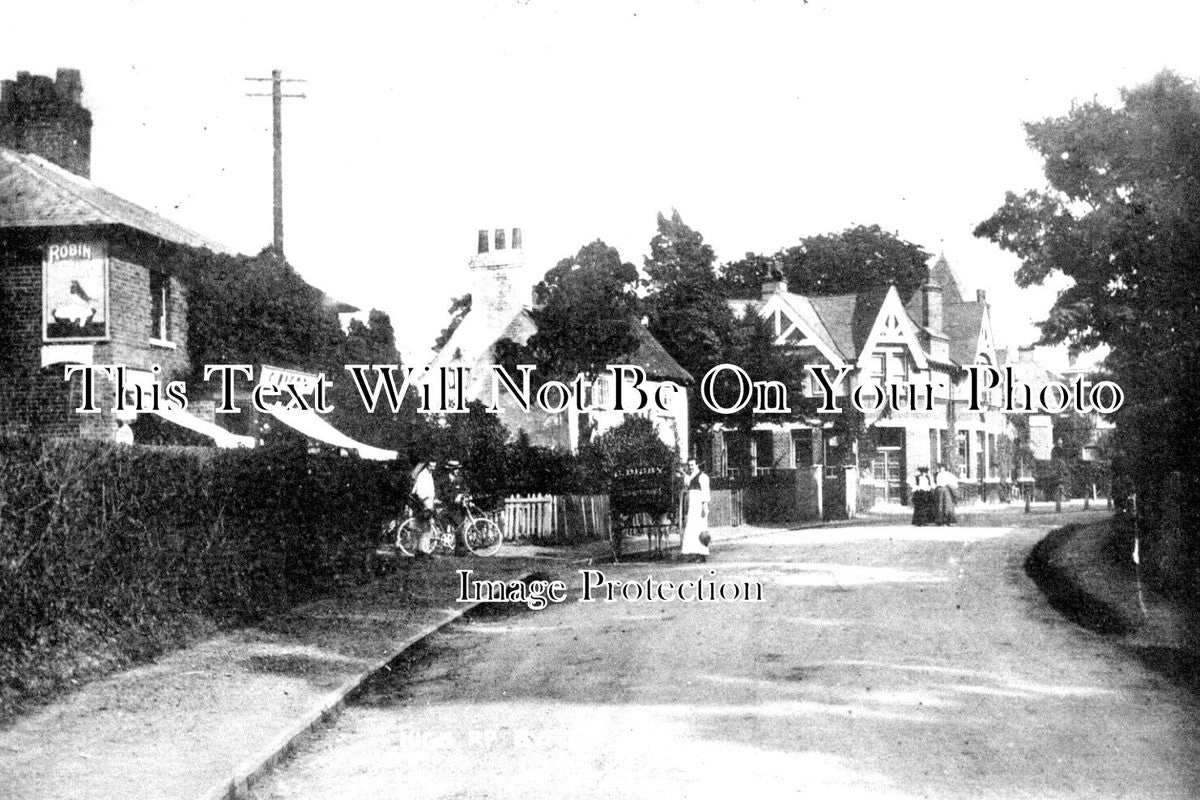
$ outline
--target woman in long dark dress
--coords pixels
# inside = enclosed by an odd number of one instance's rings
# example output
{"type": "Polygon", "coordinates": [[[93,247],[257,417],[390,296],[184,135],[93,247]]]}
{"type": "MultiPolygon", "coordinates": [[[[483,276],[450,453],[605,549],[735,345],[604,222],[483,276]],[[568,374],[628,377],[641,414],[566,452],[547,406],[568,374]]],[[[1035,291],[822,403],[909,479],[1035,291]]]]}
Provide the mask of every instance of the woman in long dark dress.
{"type": "Polygon", "coordinates": [[[934,503],[933,492],[933,482],[929,475],[929,467],[919,467],[913,483],[912,498],[913,515],[911,523],[915,526],[921,526],[932,523],[934,519],[933,507],[934,503]]]}

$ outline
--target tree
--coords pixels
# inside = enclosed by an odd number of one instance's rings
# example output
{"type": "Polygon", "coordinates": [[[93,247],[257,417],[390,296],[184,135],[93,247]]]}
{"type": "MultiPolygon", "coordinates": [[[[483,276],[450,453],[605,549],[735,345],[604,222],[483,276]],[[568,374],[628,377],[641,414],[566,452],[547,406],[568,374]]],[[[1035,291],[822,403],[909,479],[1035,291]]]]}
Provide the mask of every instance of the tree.
{"type": "Polygon", "coordinates": [[[453,335],[463,320],[472,309],[472,293],[468,293],[452,299],[448,312],[452,316],[447,325],[439,334],[434,345],[434,351],[440,351],[453,335]]]}
{"type": "Polygon", "coordinates": [[[720,271],[719,283],[726,297],[740,299],[759,299],[762,295],[762,286],[769,278],[774,268],[781,263],[781,252],[772,257],[748,252],[743,259],[725,264],[720,271]]]}
{"type": "Polygon", "coordinates": [[[413,399],[402,404],[399,413],[393,415],[383,402],[373,414],[364,406],[353,379],[343,366],[351,364],[386,365],[400,365],[400,358],[395,345],[394,329],[387,314],[372,308],[366,325],[356,319],[351,320],[346,336],[339,350],[338,361],[330,376],[333,382],[330,398],[334,408],[329,418],[332,425],[354,439],[370,445],[404,451],[418,435],[415,429],[420,424],[413,399]]]}
{"type": "Polygon", "coordinates": [[[827,234],[802,238],[799,244],[781,251],[773,258],[749,254],[742,260],[728,264],[723,272],[723,282],[731,296],[757,297],[762,284],[767,280],[773,262],[778,261],[791,292],[809,295],[832,295],[853,293],[874,285],[894,283],[904,302],[928,279],[927,262],[931,255],[918,245],[904,240],[877,225],[865,226],[860,225],[836,234],[827,234]]]}
{"type": "Polygon", "coordinates": [[[263,364],[310,369],[335,366],[340,370],[339,356],[344,337],[336,313],[331,309],[324,294],[304,281],[294,269],[268,248],[255,257],[218,254],[205,250],[182,254],[180,268],[188,285],[188,341],[195,378],[200,379],[203,365],[237,363],[263,364]]]}
{"type": "Polygon", "coordinates": [[[618,251],[598,239],[581,249],[575,257],[561,259],[535,288],[536,308],[530,312],[538,330],[523,347],[506,339],[497,344],[497,361],[509,368],[520,362],[539,365],[539,377],[570,380],[580,373],[596,376],[611,363],[618,363],[637,347],[637,339],[633,328],[640,316],[640,301],[636,293],[638,274],[634,265],[621,261],[618,251]]]}
{"type": "Polygon", "coordinates": [[[650,242],[650,254],[645,263],[649,293],[645,300],[649,330],[679,364],[698,380],[711,368],[725,361],[733,330],[734,319],[714,269],[715,256],[712,248],[703,242],[703,237],[683,222],[678,211],[673,210],[671,219],[658,215],[658,231],[650,242]]]}
{"type": "Polygon", "coordinates": [[[459,460],[463,465],[463,477],[467,490],[483,509],[492,509],[501,503],[509,490],[508,483],[507,447],[508,431],[495,414],[487,413],[481,401],[468,403],[468,413],[447,415],[446,424],[440,428],[435,455],[441,461],[459,460]]]}
{"type": "Polygon", "coordinates": [[[1042,158],[1048,184],[1043,190],[1007,194],[1003,205],[975,231],[1020,257],[1022,263],[1015,276],[1020,286],[1040,284],[1053,274],[1067,275],[1074,283],[1059,295],[1046,320],[1041,323],[1042,344],[1066,343],[1076,350],[1104,343],[1111,349],[1105,366],[1126,393],[1126,404],[1117,417],[1123,440],[1132,448],[1125,462],[1146,496],[1153,496],[1172,470],[1183,473],[1187,526],[1195,530],[1200,514],[1200,384],[1193,379],[1200,343],[1195,321],[1200,314],[1200,287],[1194,268],[1200,258],[1200,93],[1194,83],[1165,71],[1145,85],[1121,92],[1121,106],[1111,109],[1096,101],[1073,106],[1067,115],[1025,125],[1029,144],[1042,158]]]}

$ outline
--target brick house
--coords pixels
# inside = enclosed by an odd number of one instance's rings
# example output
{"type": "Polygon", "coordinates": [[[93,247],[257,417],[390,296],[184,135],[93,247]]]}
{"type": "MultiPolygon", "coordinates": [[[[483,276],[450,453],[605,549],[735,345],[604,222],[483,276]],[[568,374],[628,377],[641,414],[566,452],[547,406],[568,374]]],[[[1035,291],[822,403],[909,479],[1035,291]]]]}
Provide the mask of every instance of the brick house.
{"type": "MultiPolygon", "coordinates": [[[[175,266],[183,250],[201,248],[228,253],[221,245],[107,191],[89,180],[91,115],[80,103],[82,87],[77,70],[59,70],[55,80],[22,72],[0,87],[0,429],[67,437],[112,438],[120,425],[111,412],[113,386],[101,375],[96,387],[100,413],[76,413],[82,399],[81,380],[64,381],[64,364],[125,364],[137,385],[186,377],[191,368],[187,343],[187,285],[175,266]]],[[[221,432],[209,423],[205,433],[221,438],[221,432]]],[[[191,427],[193,416],[181,421],[191,427]]]]}
{"type": "MultiPolygon", "coordinates": [[[[980,411],[968,412],[966,364],[999,364],[992,331],[990,307],[982,291],[971,302],[963,299],[951,267],[943,256],[932,267],[929,281],[904,304],[895,287],[879,287],[840,296],[804,296],[789,292],[784,281],[766,283],[759,301],[735,301],[735,312],[758,314],[772,323],[777,346],[788,349],[802,364],[853,370],[837,391],[842,407],[858,385],[928,385],[933,407],[890,409],[854,418],[852,414],[815,414],[801,421],[756,424],[751,432],[716,429],[712,444],[713,471],[718,475],[751,477],[790,472],[785,482],[795,481],[797,517],[841,516],[875,503],[894,504],[908,502],[908,483],[918,467],[944,462],[959,474],[966,496],[995,496],[1011,476],[1011,431],[1007,419],[990,397],[980,411]]],[[[819,388],[807,375],[801,390],[806,397],[818,397],[819,388]]]]}

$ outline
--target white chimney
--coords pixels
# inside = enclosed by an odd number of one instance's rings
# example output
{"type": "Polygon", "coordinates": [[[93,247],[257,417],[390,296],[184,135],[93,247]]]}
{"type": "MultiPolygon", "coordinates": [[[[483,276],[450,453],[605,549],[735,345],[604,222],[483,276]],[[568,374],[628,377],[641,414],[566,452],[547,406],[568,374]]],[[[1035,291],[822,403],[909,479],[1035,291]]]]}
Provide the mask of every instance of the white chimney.
{"type": "Polygon", "coordinates": [[[470,259],[472,306],[472,311],[482,311],[486,316],[487,327],[498,334],[523,307],[525,298],[529,295],[520,228],[513,228],[510,248],[504,227],[490,232],[485,229],[479,230],[477,254],[470,259]]]}

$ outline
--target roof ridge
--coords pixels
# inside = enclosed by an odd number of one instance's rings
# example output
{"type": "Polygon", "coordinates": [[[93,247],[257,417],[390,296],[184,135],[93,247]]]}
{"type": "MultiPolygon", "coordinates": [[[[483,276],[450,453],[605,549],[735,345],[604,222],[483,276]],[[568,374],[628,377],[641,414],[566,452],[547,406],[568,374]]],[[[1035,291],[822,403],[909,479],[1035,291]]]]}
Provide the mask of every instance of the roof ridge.
{"type": "Polygon", "coordinates": [[[77,175],[36,154],[18,152],[9,148],[0,148],[5,153],[4,161],[12,166],[11,174],[21,174],[48,193],[57,193],[58,201],[65,205],[76,204],[76,208],[87,209],[98,218],[89,224],[123,226],[141,231],[161,240],[198,249],[204,248],[217,252],[232,254],[236,252],[227,245],[203,235],[160,213],[110,191],[89,178],[77,175]]]}
{"type": "MultiPolygon", "coordinates": [[[[10,151],[17,155],[16,162],[19,167],[36,179],[43,178],[53,183],[59,188],[71,194],[73,198],[91,207],[104,218],[110,220],[110,224],[119,224],[118,220],[94,202],[76,192],[73,187],[61,185],[57,175],[52,177],[53,173],[43,175],[33,170],[28,163],[28,159],[34,159],[59,171],[66,173],[67,171],[36,154],[22,154],[10,151]]],[[[93,182],[80,176],[75,177],[86,181],[100,191],[106,191],[93,182]]],[[[142,209],[149,213],[153,213],[146,209],[142,209]]]]}

